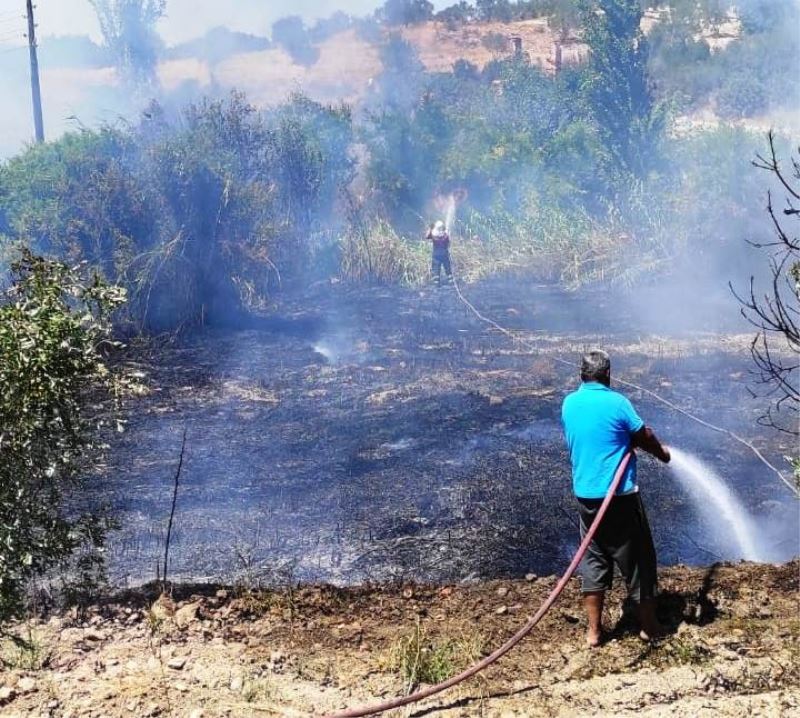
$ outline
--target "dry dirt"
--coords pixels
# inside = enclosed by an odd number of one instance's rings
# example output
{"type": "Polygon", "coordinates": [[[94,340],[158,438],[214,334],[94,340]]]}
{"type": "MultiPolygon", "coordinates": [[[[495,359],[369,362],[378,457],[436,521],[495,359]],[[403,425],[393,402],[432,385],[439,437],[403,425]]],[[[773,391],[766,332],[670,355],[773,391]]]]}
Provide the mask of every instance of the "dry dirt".
{"type": "MultiPolygon", "coordinates": [[[[320,716],[340,708],[400,694],[407,688],[391,661],[399,641],[421,629],[423,649],[447,644],[445,670],[459,669],[504,640],[532,613],[556,581],[554,577],[441,586],[401,585],[342,589],[320,586],[262,592],[214,586],[174,586],[171,599],[147,588],[114,597],[85,611],[45,617],[12,627],[15,634],[32,641],[32,650],[21,650],[5,639],[5,658],[16,664],[0,677],[0,714],[7,716],[49,716],[53,718],[92,716],[320,716]]],[[[652,646],[641,643],[620,608],[621,595],[615,590],[606,619],[610,640],[592,652],[582,647],[584,624],[575,580],[533,633],[516,650],[480,676],[436,698],[391,714],[395,716],[693,716],[790,716],[800,711],[798,587],[799,561],[779,566],[744,564],[698,568],[674,567],[662,570],[660,613],[670,635],[652,646]]]]}

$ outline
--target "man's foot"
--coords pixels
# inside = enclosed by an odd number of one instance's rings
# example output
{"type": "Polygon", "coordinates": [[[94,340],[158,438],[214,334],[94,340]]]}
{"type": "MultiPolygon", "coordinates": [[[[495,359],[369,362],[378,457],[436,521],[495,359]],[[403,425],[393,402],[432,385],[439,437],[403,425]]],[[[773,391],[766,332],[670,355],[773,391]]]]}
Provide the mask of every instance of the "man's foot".
{"type": "Polygon", "coordinates": [[[602,614],[604,599],[604,592],[602,591],[584,593],[584,604],[587,615],[587,627],[586,642],[589,648],[596,648],[602,643],[602,614]]]}
{"type": "Polygon", "coordinates": [[[586,636],[586,641],[587,647],[591,649],[598,648],[601,644],[603,640],[603,636],[601,631],[596,631],[588,630],[586,636]]]}
{"type": "Polygon", "coordinates": [[[663,638],[666,634],[665,628],[659,624],[655,624],[641,629],[639,633],[640,639],[645,642],[651,642],[663,638]]]}
{"type": "Polygon", "coordinates": [[[637,607],[637,615],[641,629],[639,635],[642,641],[649,642],[655,640],[665,635],[665,630],[659,621],[656,612],[656,599],[648,599],[641,602],[637,607]]]}

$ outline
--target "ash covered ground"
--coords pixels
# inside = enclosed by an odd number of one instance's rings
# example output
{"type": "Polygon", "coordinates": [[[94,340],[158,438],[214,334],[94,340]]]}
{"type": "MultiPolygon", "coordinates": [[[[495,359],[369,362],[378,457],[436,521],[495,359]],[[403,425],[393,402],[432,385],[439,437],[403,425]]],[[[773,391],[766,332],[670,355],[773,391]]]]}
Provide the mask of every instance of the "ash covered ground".
{"type": "MultiPolygon", "coordinates": [[[[558,572],[574,551],[577,537],[568,463],[559,420],[562,397],[577,386],[577,360],[583,349],[599,345],[611,352],[614,373],[653,390],[686,409],[750,439],[781,469],[791,439],[756,424],[763,405],[748,393],[750,335],[729,305],[723,313],[711,301],[662,314],[674,317],[674,325],[650,319],[667,300],[654,293],[565,292],[548,287],[496,281],[464,288],[465,293],[484,313],[534,344],[535,352],[479,323],[450,289],[348,289],[326,283],[281,304],[245,329],[207,329],[179,342],[131,351],[126,364],[144,375],[150,394],[129,404],[127,431],[115,438],[93,496],[113,504],[121,524],[109,545],[110,574],[115,585],[136,584],[154,579],[164,542],[183,427],[188,431],[170,551],[170,575],[172,579],[262,582],[300,581],[346,583],[411,579],[439,582],[558,572]],[[576,360],[576,370],[552,361],[552,356],[576,360]]],[[[748,449],[673,412],[647,396],[626,392],[664,441],[698,455],[724,477],[761,528],[772,561],[798,554],[798,513],[787,489],[748,449]]],[[[667,468],[640,456],[640,479],[662,563],[701,563],[739,558],[725,526],[707,526],[667,468]]]]}

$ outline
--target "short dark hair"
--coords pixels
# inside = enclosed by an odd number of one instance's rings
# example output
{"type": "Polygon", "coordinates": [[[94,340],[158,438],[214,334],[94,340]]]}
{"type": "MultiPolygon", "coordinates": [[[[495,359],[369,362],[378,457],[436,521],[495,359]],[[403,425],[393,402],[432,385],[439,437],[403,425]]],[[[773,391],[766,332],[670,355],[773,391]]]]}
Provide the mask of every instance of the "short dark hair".
{"type": "Polygon", "coordinates": [[[581,363],[581,380],[584,382],[589,382],[607,380],[610,376],[610,360],[609,356],[605,351],[599,350],[593,350],[583,355],[581,363]]]}

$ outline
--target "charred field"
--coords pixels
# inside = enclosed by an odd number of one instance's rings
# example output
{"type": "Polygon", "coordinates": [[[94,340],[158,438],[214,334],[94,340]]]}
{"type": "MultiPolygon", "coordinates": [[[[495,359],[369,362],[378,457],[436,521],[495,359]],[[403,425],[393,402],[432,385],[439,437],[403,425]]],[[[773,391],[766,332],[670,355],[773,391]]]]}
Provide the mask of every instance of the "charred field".
{"type": "MultiPolygon", "coordinates": [[[[567,291],[496,280],[463,288],[466,295],[491,318],[525,337],[525,347],[490,329],[467,310],[452,289],[349,288],[325,282],[281,302],[268,314],[237,328],[207,328],[181,340],[130,347],[123,362],[148,388],[147,395],[130,401],[126,430],[112,439],[107,464],[99,466],[91,500],[110,501],[121,523],[108,545],[110,577],[117,587],[154,580],[162,554],[183,427],[188,434],[170,550],[170,578],[267,585],[284,583],[441,582],[548,574],[561,569],[577,545],[567,457],[559,420],[561,399],[578,384],[577,371],[552,359],[578,360],[581,350],[599,345],[611,352],[614,373],[649,388],[682,407],[747,438],[781,469],[789,440],[756,424],[761,408],[748,392],[749,334],[731,309],[729,322],[717,323],[720,308],[709,302],[680,313],[681,329],[648,321],[641,307],[661,301],[654,293],[567,291]]],[[[698,455],[722,475],[763,530],[773,561],[797,555],[797,516],[786,487],[745,447],[702,427],[638,392],[627,392],[645,421],[667,442],[698,455]]],[[[662,564],[701,564],[738,557],[724,529],[705,525],[666,468],[640,456],[640,478],[662,564]]]]}

